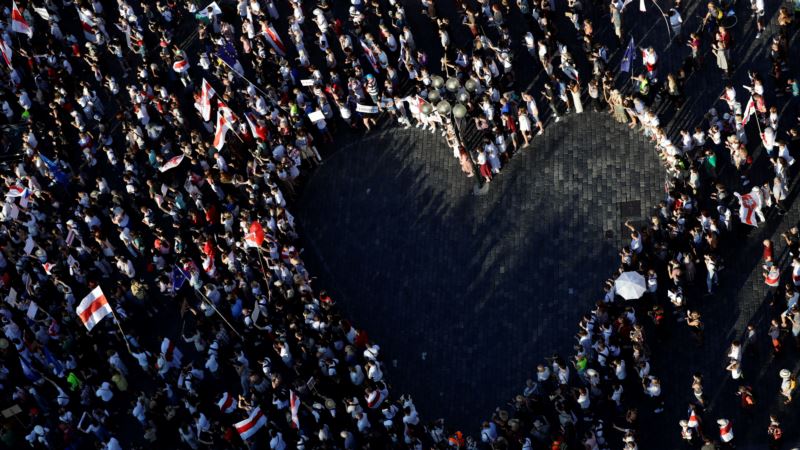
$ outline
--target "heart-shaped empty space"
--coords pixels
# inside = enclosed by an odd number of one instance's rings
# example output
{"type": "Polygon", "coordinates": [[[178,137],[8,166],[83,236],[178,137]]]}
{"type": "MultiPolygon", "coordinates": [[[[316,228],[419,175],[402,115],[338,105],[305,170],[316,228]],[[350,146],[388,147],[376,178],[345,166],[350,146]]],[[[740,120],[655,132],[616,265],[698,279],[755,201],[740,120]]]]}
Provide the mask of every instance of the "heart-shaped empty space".
{"type": "Polygon", "coordinates": [[[665,175],[651,143],[604,114],[584,113],[552,125],[528,147],[517,153],[490,184],[486,195],[472,195],[473,178],[467,178],[440,135],[416,129],[394,129],[366,137],[340,150],[321,167],[307,186],[299,210],[311,264],[321,277],[318,287],[328,287],[353,320],[382,347],[394,394],[411,393],[424,418],[446,417],[449,424],[473,427],[522,389],[526,378],[535,376],[535,365],[556,351],[569,356],[580,316],[603,296],[602,283],[619,265],[618,249],[630,241],[622,223],[628,218],[641,225],[662,196],[665,175]]]}

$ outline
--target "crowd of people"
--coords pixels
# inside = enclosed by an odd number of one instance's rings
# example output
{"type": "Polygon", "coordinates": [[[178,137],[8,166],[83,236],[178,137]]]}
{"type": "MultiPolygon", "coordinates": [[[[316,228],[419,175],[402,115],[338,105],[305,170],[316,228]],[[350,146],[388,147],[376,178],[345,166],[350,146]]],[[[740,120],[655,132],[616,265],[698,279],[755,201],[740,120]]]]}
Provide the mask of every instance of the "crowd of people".
{"type": "MultiPolygon", "coordinates": [[[[0,390],[5,408],[0,444],[9,448],[335,448],[339,449],[392,448],[638,448],[641,411],[664,412],[661,380],[650,369],[651,344],[669,339],[669,330],[685,328],[702,347],[704,322],[691,287],[698,283],[713,295],[724,265],[722,246],[730,246],[735,228],[762,223],[768,207],[784,214],[800,138],[795,117],[780,118],[781,107],[800,95],[797,79],[789,71],[790,40],[800,18],[798,1],[778,7],[776,35],[763,37],[773,69],[767,74],[751,73],[747,93],[730,84],[696,129],[683,130],[675,140],[660,123],[655,104],[676,110],[684,103],[684,83],[709,50],[726,76],[732,74],[732,30],[725,28],[731,5],[710,2],[696,34],[681,31],[685,6],[675,1],[667,23],[690,55],[680,71],[662,74],[657,50],[629,44],[622,21],[628,2],[456,1],[460,23],[437,13],[438,1],[421,0],[421,13],[436,31],[439,43],[419,42],[405,14],[420,4],[398,0],[304,1],[249,0],[227,3],[30,0],[7,5],[0,34],[4,64],[0,102],[5,118],[4,146],[20,149],[4,155],[0,247],[0,322],[0,390]],[[454,430],[442,420],[422,421],[411,397],[390,391],[380,346],[342,315],[334,299],[317,286],[305,266],[291,207],[302,179],[317,166],[344,128],[368,132],[382,122],[442,133],[466,175],[490,182],[508,160],[566,114],[583,114],[584,102],[650,137],[674,182],[645,227],[630,226],[630,243],[620,253],[620,272],[636,270],[647,277],[647,298],[636,306],[620,302],[609,279],[603,299],[581,318],[574,356],[547,358],[508,408],[500,409],[475,432],[454,430]],[[519,86],[514,48],[527,48],[545,78],[540,92],[519,86]],[[634,90],[621,85],[609,57],[612,49],[626,50],[621,69],[635,80],[634,90]],[[601,38],[589,16],[609,17],[616,39],[601,38]],[[509,28],[511,17],[522,17],[527,31],[517,36],[509,28]],[[767,174],[753,164],[760,148],[771,163],[767,174]],[[470,32],[470,46],[454,46],[455,35],[470,32]],[[737,172],[733,184],[718,173],[727,164],[737,172]],[[758,126],[758,141],[748,142],[747,122],[758,126]],[[465,127],[478,132],[475,146],[464,140],[465,127]],[[441,98],[451,98],[461,110],[440,108],[441,98]],[[443,55],[440,66],[428,58],[435,45],[443,55]],[[15,144],[11,129],[22,130],[15,144]]],[[[784,236],[792,261],[783,260],[765,243],[764,278],[776,308],[769,335],[776,353],[782,350],[787,332],[800,337],[797,287],[800,283],[800,235],[796,228],[784,236]]],[[[734,443],[733,421],[720,412],[709,413],[700,373],[692,379],[691,408],[679,422],[682,439],[705,450],[734,443]]],[[[742,357],[760,332],[754,328],[730,346],[728,372],[740,380],[742,357]]],[[[781,370],[781,396],[791,403],[796,386],[794,372],[781,370]]],[[[782,440],[780,417],[764,424],[771,446],[782,440]]],[[[753,19],[766,34],[764,1],[753,0],[753,19]]],[[[753,387],[739,383],[743,408],[755,405],[753,387]]]]}

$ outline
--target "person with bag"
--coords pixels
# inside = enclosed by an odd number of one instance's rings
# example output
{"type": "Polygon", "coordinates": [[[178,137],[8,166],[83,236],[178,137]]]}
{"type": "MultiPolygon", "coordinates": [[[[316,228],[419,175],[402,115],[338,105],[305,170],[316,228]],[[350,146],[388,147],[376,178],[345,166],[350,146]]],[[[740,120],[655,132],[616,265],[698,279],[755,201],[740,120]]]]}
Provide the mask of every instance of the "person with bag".
{"type": "Polygon", "coordinates": [[[782,440],[783,442],[782,429],[776,415],[770,415],[770,423],[767,430],[768,438],[768,445],[771,450],[776,450],[781,448],[782,440]]]}

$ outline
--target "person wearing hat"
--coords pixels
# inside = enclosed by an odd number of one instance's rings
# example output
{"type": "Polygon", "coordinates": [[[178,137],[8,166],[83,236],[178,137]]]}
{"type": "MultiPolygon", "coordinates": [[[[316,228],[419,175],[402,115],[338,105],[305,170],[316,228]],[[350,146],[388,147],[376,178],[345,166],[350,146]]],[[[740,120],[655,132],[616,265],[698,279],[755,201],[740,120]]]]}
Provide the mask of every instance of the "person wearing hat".
{"type": "Polygon", "coordinates": [[[793,393],[797,387],[797,383],[796,376],[788,369],[780,369],[779,376],[781,380],[780,391],[781,396],[784,398],[784,404],[788,404],[792,402],[793,398],[793,393]]]}

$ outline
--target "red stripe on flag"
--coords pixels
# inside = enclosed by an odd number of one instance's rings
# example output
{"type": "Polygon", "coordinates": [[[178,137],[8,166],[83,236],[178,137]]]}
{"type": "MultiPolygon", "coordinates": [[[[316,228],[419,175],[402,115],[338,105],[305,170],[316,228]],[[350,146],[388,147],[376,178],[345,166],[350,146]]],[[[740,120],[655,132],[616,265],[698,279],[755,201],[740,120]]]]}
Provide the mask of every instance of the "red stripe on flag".
{"type": "Polygon", "coordinates": [[[84,324],[88,323],[89,320],[94,313],[95,312],[108,305],[105,295],[103,295],[92,301],[92,302],[86,309],[79,314],[79,316],[84,324]]]}

